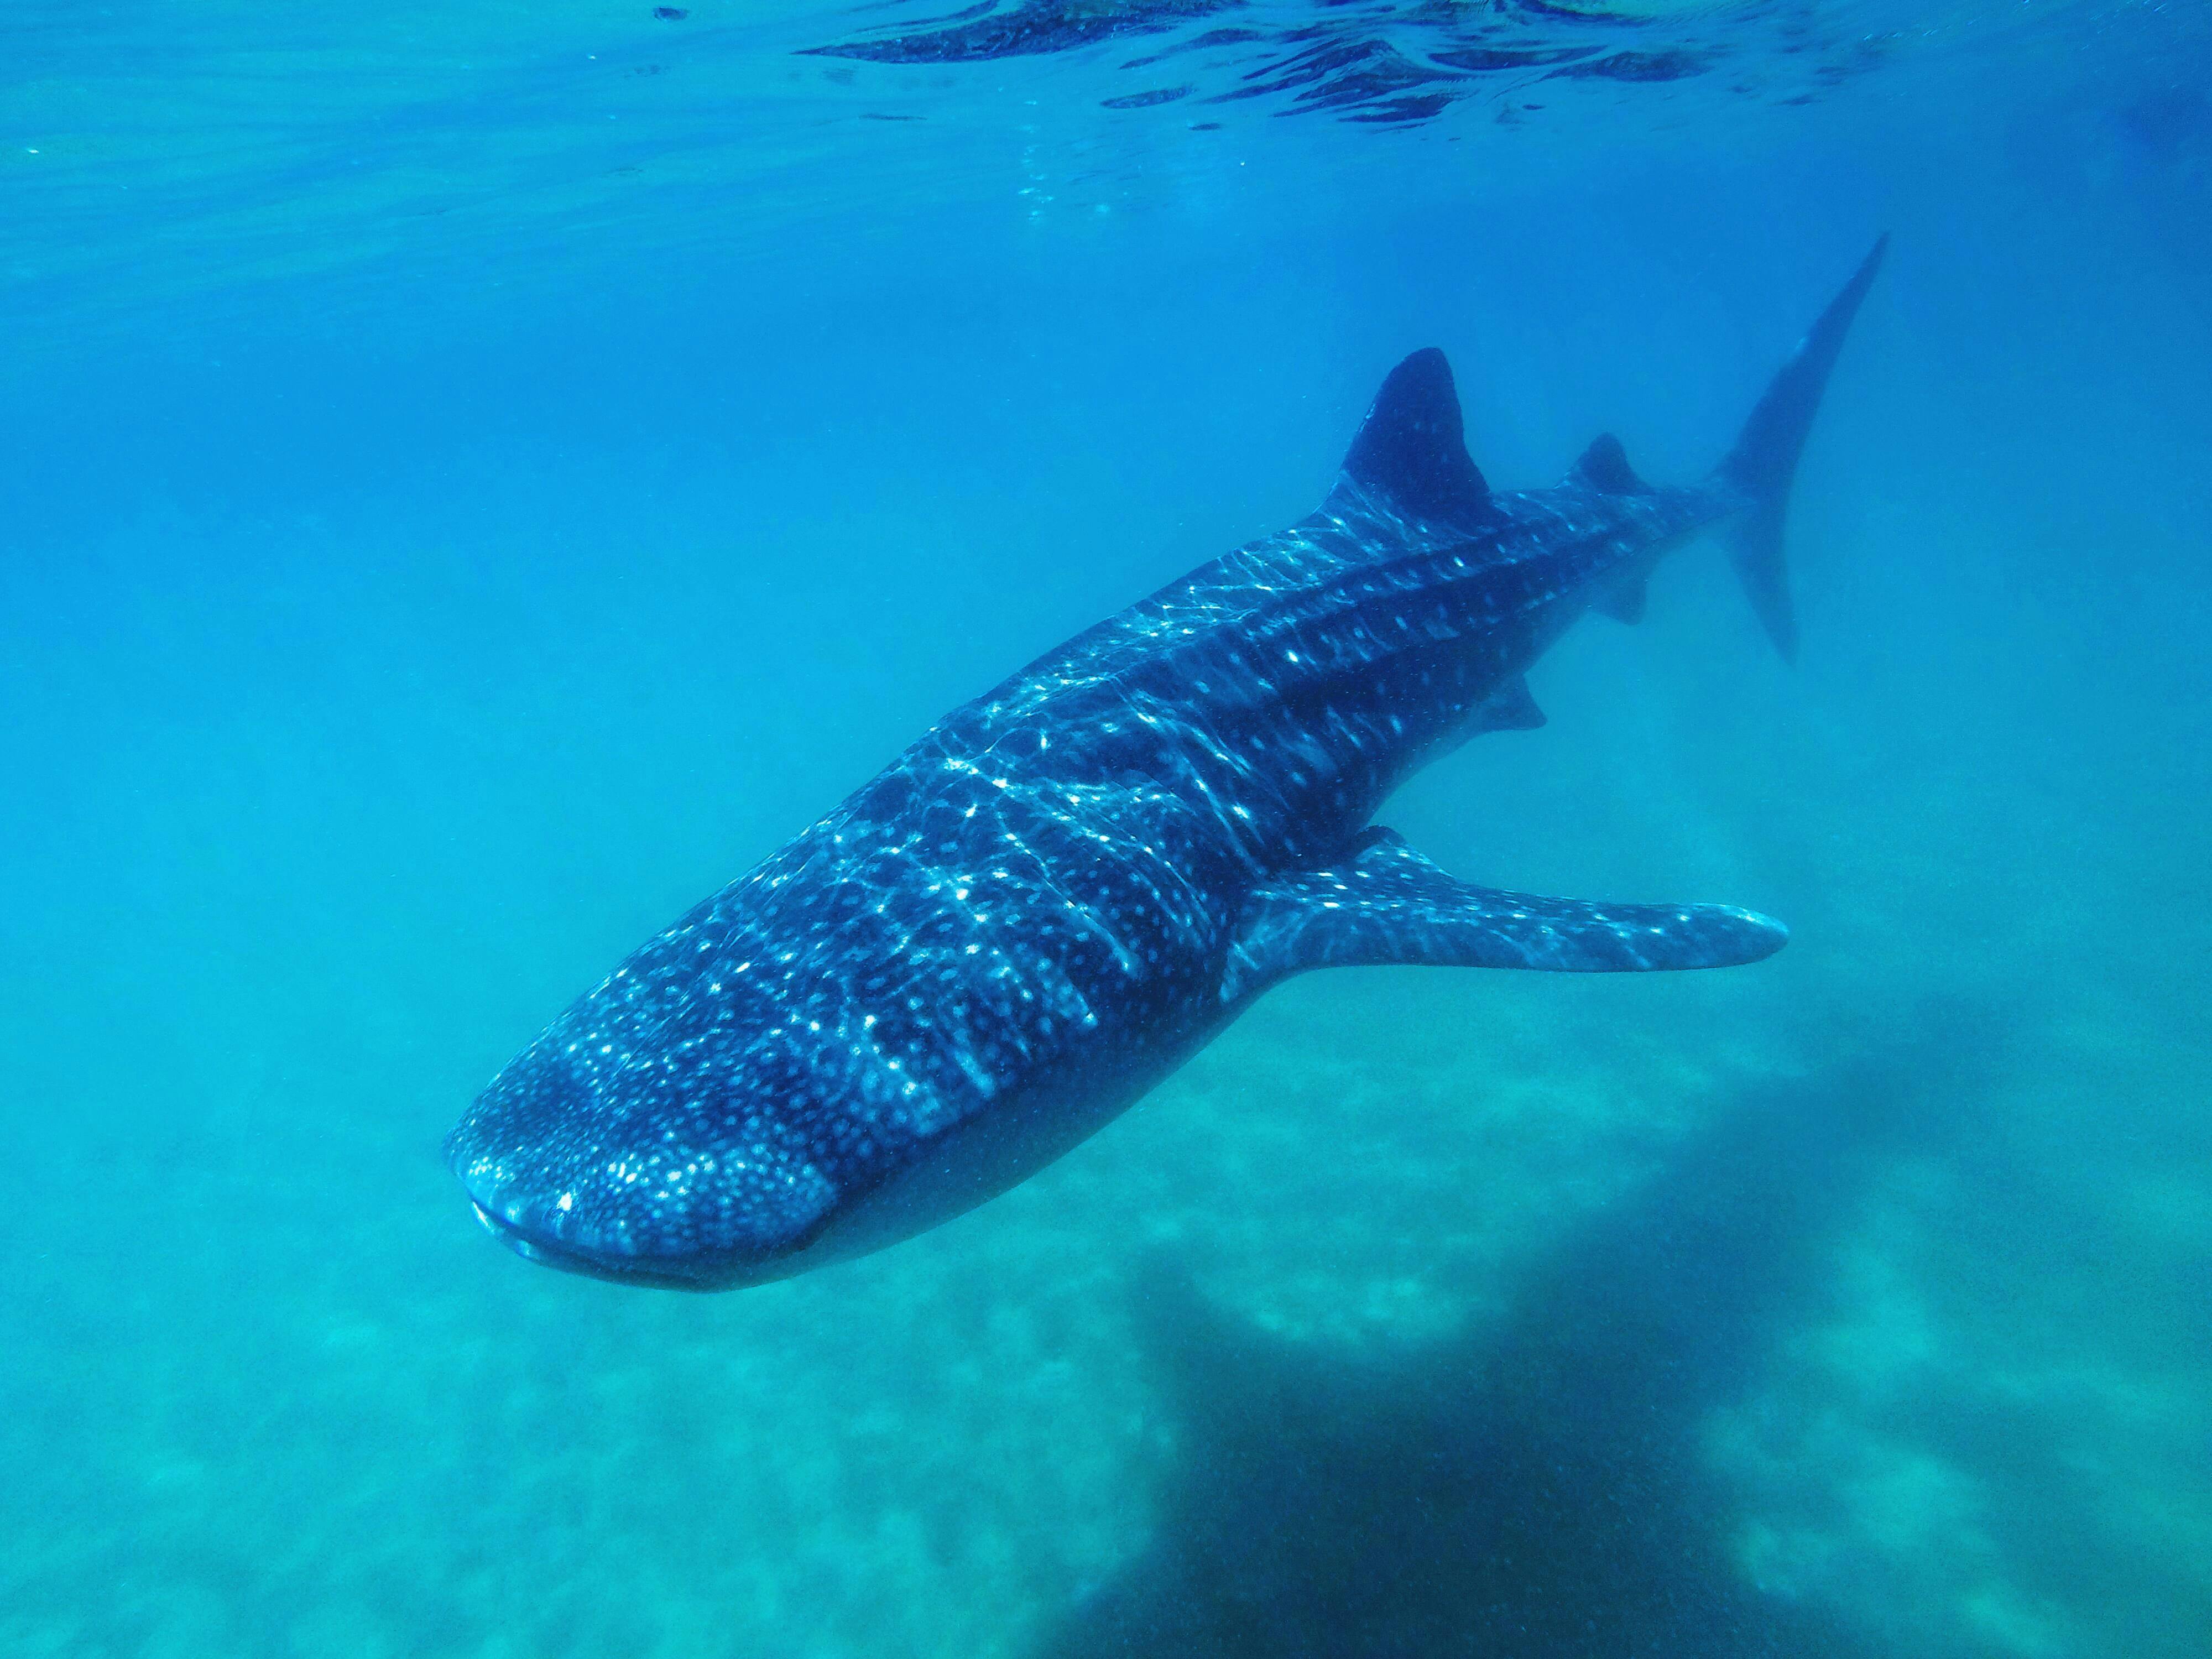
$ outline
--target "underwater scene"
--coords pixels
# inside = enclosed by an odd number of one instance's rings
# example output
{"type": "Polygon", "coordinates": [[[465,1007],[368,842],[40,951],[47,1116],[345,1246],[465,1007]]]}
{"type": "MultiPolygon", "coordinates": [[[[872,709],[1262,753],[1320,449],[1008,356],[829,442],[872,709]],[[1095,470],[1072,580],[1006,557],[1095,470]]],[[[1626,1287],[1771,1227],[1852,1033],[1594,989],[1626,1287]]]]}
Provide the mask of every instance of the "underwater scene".
{"type": "Polygon", "coordinates": [[[25,1659],[1778,1655],[1840,1659],[2186,1659],[2212,1646],[2212,13],[2171,0],[439,0],[356,7],[15,0],[0,22],[0,1656],[25,1659]]]}

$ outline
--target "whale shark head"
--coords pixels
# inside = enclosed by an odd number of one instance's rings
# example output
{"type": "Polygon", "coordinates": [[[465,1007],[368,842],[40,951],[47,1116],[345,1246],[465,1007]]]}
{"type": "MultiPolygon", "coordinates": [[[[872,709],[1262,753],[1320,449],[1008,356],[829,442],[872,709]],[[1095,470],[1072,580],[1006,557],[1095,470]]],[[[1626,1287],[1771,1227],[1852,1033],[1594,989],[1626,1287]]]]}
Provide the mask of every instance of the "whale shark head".
{"type": "Polygon", "coordinates": [[[623,1044],[617,1034],[572,1019],[557,1024],[501,1071],[447,1138],[445,1152],[487,1230],[529,1261],[602,1279],[700,1291],[734,1287],[783,1277],[829,1215],[838,1194],[830,1178],[793,1142],[786,1116],[770,1106],[778,1095],[774,1051],[757,1044],[738,1054],[623,1044]]]}

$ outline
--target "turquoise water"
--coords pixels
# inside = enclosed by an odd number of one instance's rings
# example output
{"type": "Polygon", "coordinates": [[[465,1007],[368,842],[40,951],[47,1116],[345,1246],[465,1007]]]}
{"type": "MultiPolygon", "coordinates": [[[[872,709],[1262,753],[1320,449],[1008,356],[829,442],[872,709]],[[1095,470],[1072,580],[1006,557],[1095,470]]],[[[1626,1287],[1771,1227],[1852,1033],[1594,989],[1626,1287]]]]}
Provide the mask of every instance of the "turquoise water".
{"type": "Polygon", "coordinates": [[[1146,26],[1012,56],[883,62],[803,49],[921,33],[927,9],[399,3],[356,18],[206,1],[84,11],[27,0],[0,23],[6,316],[0,478],[0,1125],[9,1157],[0,1297],[0,1653],[33,1655],[2201,1654],[2212,1641],[2212,1034],[2205,1024],[2212,489],[2212,38],[2193,12],[2160,5],[1652,7],[1600,20],[1525,9],[1062,9],[1146,26]],[[1669,562],[1640,628],[1583,623],[1534,678],[1548,727],[1485,738],[1417,778],[1385,817],[1455,872],[1535,891],[1728,900],[1786,918],[1793,943],[1757,969],[1621,979],[1363,969],[1294,981],[1103,1134],[1006,1198],[893,1251],[784,1284],[703,1299],[611,1287],[532,1267],[486,1239],[438,1154],[439,1138],[490,1073],[626,950],[815,818],[947,708],[1163,580],[1310,510],[1389,365],[1430,343],[1454,359],[1476,459],[1504,487],[1546,483],[1601,428],[1665,481],[1707,467],[1810,315],[1882,228],[1894,248],[1838,372],[1792,509],[1802,660],[1775,663],[1711,548],[1669,562]],[[1554,49],[1677,54],[1669,79],[1477,75],[1329,103],[1274,83],[1315,20],[1430,70],[1492,23],[1554,49]],[[1124,64],[1229,27],[1252,40],[1124,64]],[[1361,119],[1443,85],[1438,108],[1361,119]]]}

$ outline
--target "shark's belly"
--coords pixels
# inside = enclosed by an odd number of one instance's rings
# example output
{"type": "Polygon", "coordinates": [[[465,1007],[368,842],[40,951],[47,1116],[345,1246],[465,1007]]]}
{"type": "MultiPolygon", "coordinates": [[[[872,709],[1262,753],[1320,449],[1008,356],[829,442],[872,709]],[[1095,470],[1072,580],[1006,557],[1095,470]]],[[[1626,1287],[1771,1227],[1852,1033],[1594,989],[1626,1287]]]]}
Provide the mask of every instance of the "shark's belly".
{"type": "Polygon", "coordinates": [[[767,1278],[787,1277],[887,1248],[954,1218],[1026,1181],[1100,1131],[1184,1063],[1225,1026],[1235,1012],[1212,996],[1176,1011],[1176,1018],[1122,1027],[1097,1040],[1079,1043],[999,1092],[988,1104],[903,1151],[900,1159],[842,1193],[828,1218],[804,1248],[778,1260],[767,1278]]]}

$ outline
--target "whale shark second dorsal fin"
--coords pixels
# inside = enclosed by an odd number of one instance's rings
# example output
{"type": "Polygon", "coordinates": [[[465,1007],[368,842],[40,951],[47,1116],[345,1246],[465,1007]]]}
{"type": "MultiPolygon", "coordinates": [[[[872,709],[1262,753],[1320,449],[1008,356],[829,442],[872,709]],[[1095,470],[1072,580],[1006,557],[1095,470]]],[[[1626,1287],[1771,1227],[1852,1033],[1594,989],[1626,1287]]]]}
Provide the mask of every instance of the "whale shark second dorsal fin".
{"type": "Polygon", "coordinates": [[[1413,517],[1462,523],[1486,516],[1490,507],[1488,485],[1465,449],[1462,414],[1450,369],[1442,350],[1428,347],[1405,358],[1386,378],[1346,456],[1339,490],[1355,489],[1372,501],[1413,517]]]}
{"type": "Polygon", "coordinates": [[[1651,493],[1651,487],[1635,472],[1619,439],[1608,432],[1595,439],[1569,471],[1570,482],[1607,494],[1637,495],[1651,493]]]}
{"type": "Polygon", "coordinates": [[[1468,966],[1577,972],[1676,970],[1741,964],[1771,955],[1787,940],[1782,925],[1750,911],[1710,904],[1662,905],[1601,902],[1514,893],[1461,883],[1418,853],[1395,831],[1375,827],[1331,866],[1268,882],[1250,894],[1240,917],[1219,992],[1224,1002],[1235,1001],[1293,974],[1320,967],[1399,964],[1468,966]]]}

